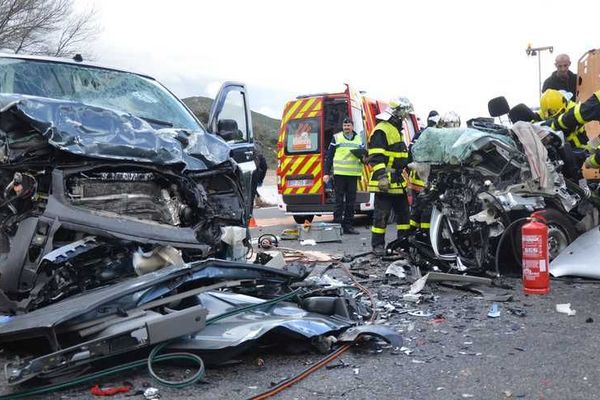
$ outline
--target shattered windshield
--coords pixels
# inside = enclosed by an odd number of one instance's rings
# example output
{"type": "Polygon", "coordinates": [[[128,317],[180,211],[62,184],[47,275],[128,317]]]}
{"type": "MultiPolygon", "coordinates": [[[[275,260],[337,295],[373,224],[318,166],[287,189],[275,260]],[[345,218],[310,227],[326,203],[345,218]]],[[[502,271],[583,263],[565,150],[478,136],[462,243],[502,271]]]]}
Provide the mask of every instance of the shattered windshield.
{"type": "Polygon", "coordinates": [[[422,133],[412,147],[412,154],[414,161],[419,162],[438,164],[443,164],[447,163],[456,165],[462,162],[471,155],[472,152],[478,150],[482,143],[481,140],[485,138],[502,142],[511,147],[515,146],[514,142],[510,137],[498,134],[489,133],[469,128],[427,128],[422,133]]]}
{"type": "Polygon", "coordinates": [[[73,101],[132,114],[147,121],[156,128],[172,127],[196,131],[203,129],[181,102],[156,81],[133,73],[111,70],[95,67],[46,61],[0,58],[0,94],[19,94],[73,101]]]}

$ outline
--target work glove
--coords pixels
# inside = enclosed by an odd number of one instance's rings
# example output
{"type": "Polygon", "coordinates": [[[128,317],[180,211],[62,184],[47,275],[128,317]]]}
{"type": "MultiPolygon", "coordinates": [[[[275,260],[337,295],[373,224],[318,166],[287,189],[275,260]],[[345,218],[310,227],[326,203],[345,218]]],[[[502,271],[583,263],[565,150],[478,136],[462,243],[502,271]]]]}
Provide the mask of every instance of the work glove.
{"type": "Polygon", "coordinates": [[[586,199],[591,197],[591,190],[588,185],[586,179],[580,179],[578,183],[579,183],[579,186],[583,191],[586,199]]]}
{"type": "Polygon", "coordinates": [[[387,176],[383,175],[378,181],[378,189],[383,192],[385,192],[389,191],[390,187],[390,184],[388,179],[387,176]]]}

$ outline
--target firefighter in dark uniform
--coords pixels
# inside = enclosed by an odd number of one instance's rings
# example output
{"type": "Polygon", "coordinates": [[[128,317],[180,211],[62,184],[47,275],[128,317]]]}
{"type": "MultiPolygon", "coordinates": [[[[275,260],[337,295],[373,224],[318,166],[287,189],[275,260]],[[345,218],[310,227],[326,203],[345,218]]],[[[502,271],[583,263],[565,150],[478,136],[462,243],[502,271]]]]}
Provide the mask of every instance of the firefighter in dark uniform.
{"type": "Polygon", "coordinates": [[[553,130],[561,130],[565,135],[575,157],[578,169],[580,169],[584,161],[588,155],[588,139],[584,125],[586,122],[598,119],[598,116],[593,114],[599,112],[600,110],[594,110],[594,103],[597,103],[598,99],[595,95],[590,97],[591,103],[579,103],[570,100],[563,92],[552,89],[547,89],[542,95],[540,99],[540,109],[539,113],[542,120],[547,120],[553,130]]]}
{"type": "Polygon", "coordinates": [[[335,199],[334,222],[342,224],[344,234],[360,234],[353,227],[354,210],[357,190],[357,181],[362,174],[363,168],[360,153],[365,151],[363,141],[361,136],[353,130],[353,121],[348,116],[343,120],[342,127],[342,132],[335,133],[328,148],[325,161],[323,181],[327,183],[330,179],[332,167],[333,168],[335,199]]]}
{"type": "MultiPolygon", "coordinates": [[[[594,121],[600,121],[600,90],[595,92],[592,96],[582,103],[576,103],[572,105],[565,99],[560,103],[556,102],[559,107],[543,109],[541,111],[546,112],[546,116],[550,118],[552,128],[561,130],[570,137],[570,132],[576,132],[582,128],[587,122],[594,121]]],[[[600,168],[600,145],[595,145],[593,148],[585,147],[589,149],[590,155],[585,161],[586,166],[592,168],[600,168]]],[[[585,137],[585,142],[587,145],[587,137],[585,137]]],[[[549,90],[543,93],[545,95],[549,90]]]]}
{"type": "Polygon", "coordinates": [[[375,193],[374,210],[371,242],[373,251],[377,255],[385,255],[385,233],[390,213],[393,209],[396,217],[397,243],[401,249],[408,250],[408,235],[410,228],[410,221],[409,206],[406,194],[407,184],[402,174],[409,161],[409,154],[401,132],[403,119],[412,111],[412,106],[409,100],[404,97],[391,102],[386,110],[376,117],[378,121],[370,138],[368,152],[368,163],[373,168],[368,185],[369,191],[375,193]]]}

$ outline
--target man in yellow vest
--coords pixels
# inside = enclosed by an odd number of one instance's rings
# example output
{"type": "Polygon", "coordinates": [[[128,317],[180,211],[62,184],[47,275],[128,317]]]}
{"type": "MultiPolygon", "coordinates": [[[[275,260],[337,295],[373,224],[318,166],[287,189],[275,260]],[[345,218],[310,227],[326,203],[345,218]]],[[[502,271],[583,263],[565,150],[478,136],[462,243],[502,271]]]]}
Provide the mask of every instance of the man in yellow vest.
{"type": "Polygon", "coordinates": [[[369,159],[368,163],[373,168],[369,182],[369,191],[375,193],[375,197],[371,244],[373,251],[376,255],[385,255],[385,233],[390,213],[393,209],[396,217],[396,224],[398,243],[403,250],[408,250],[408,233],[410,229],[410,221],[409,206],[406,194],[406,183],[402,174],[409,161],[409,154],[401,133],[403,121],[413,109],[409,100],[405,98],[400,98],[389,103],[389,107],[382,113],[376,116],[378,122],[370,138],[368,151],[369,159]]]}
{"type": "Polygon", "coordinates": [[[363,167],[360,155],[361,149],[364,153],[364,146],[362,137],[353,130],[353,120],[347,117],[343,120],[342,127],[342,132],[339,132],[334,135],[328,148],[324,169],[323,181],[326,183],[331,179],[331,172],[333,168],[333,174],[335,194],[335,199],[334,222],[342,224],[344,234],[356,234],[360,233],[353,228],[353,221],[358,179],[362,174],[363,167]]]}

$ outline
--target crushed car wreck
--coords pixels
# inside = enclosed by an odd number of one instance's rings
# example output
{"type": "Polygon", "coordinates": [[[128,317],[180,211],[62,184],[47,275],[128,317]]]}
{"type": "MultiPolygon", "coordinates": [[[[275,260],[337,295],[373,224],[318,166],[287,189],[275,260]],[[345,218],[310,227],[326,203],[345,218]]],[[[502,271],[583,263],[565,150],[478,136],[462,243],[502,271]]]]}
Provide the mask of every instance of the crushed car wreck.
{"type": "Polygon", "coordinates": [[[427,128],[412,147],[414,162],[413,166],[428,183],[427,190],[419,195],[432,206],[431,225],[428,237],[415,237],[413,255],[417,262],[434,264],[448,269],[490,271],[498,271],[501,256],[508,264],[520,261],[520,235],[515,227],[536,210],[549,225],[549,252],[552,260],[580,234],[598,224],[596,209],[599,203],[595,194],[589,197],[575,184],[564,178],[561,172],[564,163],[557,155],[563,141],[562,135],[547,128],[528,123],[519,122],[510,128],[492,124],[474,124],[472,128],[427,128]]]}
{"type": "MultiPolygon", "coordinates": [[[[207,132],[183,104],[153,79],[137,74],[75,63],[51,61],[29,57],[0,56],[0,183],[3,198],[0,205],[0,313],[26,312],[86,290],[105,285],[126,277],[147,270],[133,264],[134,254],[140,261],[149,261],[138,255],[165,249],[181,263],[224,255],[227,247],[221,240],[222,229],[233,226],[245,228],[247,219],[242,171],[231,157],[231,147],[216,135],[207,132]]],[[[173,263],[171,258],[150,270],[173,263]]]]}

